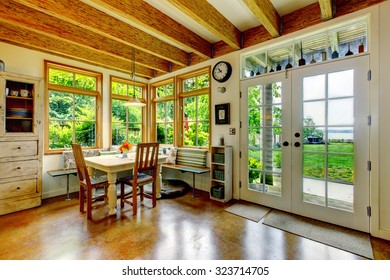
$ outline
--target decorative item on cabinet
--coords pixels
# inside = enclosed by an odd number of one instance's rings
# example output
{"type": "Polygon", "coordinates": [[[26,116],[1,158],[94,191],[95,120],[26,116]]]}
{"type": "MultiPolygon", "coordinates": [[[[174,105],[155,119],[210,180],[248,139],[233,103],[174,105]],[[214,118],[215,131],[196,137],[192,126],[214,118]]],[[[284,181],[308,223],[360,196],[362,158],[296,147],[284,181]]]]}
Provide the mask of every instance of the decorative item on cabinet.
{"type": "Polygon", "coordinates": [[[327,55],[328,54],[324,51],[322,52],[321,53],[322,61],[326,61],[327,55]]]}
{"type": "Polygon", "coordinates": [[[288,63],[285,67],[285,69],[289,69],[293,67],[290,61],[290,56],[288,59],[288,63]]]}
{"type": "Polygon", "coordinates": [[[0,58],[0,71],[5,71],[5,65],[4,60],[3,62],[0,58]]]}
{"type": "Polygon", "coordinates": [[[358,51],[359,53],[363,53],[364,51],[364,46],[363,42],[360,42],[359,46],[358,47],[358,51]]]}
{"type": "Polygon", "coordinates": [[[332,59],[335,59],[339,57],[339,52],[338,54],[337,50],[334,50],[332,54],[332,59]]]}
{"type": "Polygon", "coordinates": [[[353,55],[353,53],[350,49],[350,43],[348,43],[348,52],[344,55],[346,56],[353,55]]]}
{"type": "Polygon", "coordinates": [[[303,57],[303,47],[302,42],[301,40],[300,49],[300,53],[301,57],[298,62],[299,66],[302,66],[306,64],[306,61],[303,57]]]}

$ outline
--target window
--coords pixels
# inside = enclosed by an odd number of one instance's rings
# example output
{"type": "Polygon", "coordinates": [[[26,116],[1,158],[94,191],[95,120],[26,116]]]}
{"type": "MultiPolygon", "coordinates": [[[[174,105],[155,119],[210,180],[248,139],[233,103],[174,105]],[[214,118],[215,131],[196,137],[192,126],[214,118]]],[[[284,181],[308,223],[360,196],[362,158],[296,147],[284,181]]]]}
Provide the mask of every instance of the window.
{"type": "Polygon", "coordinates": [[[180,118],[180,126],[182,138],[180,144],[183,146],[208,148],[210,142],[209,138],[210,132],[210,69],[208,68],[190,74],[179,77],[178,82],[180,86],[179,101],[180,107],[182,111],[180,118]]]}
{"type": "Polygon", "coordinates": [[[142,142],[144,138],[143,133],[144,133],[143,124],[143,107],[134,107],[126,106],[125,103],[129,100],[130,96],[136,96],[140,101],[145,102],[144,95],[146,91],[146,85],[139,83],[133,83],[133,81],[116,77],[111,77],[111,98],[112,102],[111,117],[112,126],[111,137],[112,145],[121,145],[124,141],[128,141],[129,143],[136,144],[142,142]]]}
{"type": "Polygon", "coordinates": [[[46,113],[47,119],[45,147],[45,153],[51,153],[58,152],[71,147],[72,142],[80,143],[84,147],[88,147],[93,148],[101,146],[99,135],[101,134],[99,125],[101,117],[101,86],[102,75],[103,74],[45,61],[47,87],[46,104],[46,113]]]}
{"type": "Polygon", "coordinates": [[[305,35],[302,37],[289,40],[272,48],[266,47],[242,56],[242,78],[278,71],[302,65],[314,63],[360,53],[368,50],[368,19],[364,17],[352,21],[333,28],[329,28],[325,30],[321,30],[310,35],[305,35]]]}
{"type": "Polygon", "coordinates": [[[175,106],[174,101],[174,86],[173,79],[172,79],[152,86],[153,94],[154,98],[153,101],[155,105],[155,114],[154,123],[152,127],[155,127],[155,135],[152,137],[161,144],[164,145],[174,145],[174,116],[175,118],[174,110],[175,106]]]}

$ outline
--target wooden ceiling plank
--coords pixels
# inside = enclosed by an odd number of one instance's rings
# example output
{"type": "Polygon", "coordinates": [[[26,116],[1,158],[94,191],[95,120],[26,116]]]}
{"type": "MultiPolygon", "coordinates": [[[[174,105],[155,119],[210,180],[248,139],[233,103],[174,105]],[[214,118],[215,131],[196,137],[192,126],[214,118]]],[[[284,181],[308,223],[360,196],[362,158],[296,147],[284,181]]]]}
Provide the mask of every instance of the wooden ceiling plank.
{"type": "Polygon", "coordinates": [[[174,20],[146,2],[142,0],[122,1],[124,0],[89,0],[109,10],[130,21],[135,23],[145,29],[166,39],[175,43],[183,48],[200,56],[206,59],[211,58],[211,43],[174,20]]]}
{"type": "MultiPolygon", "coordinates": [[[[51,37],[70,42],[78,45],[87,47],[104,54],[108,54],[127,60],[130,64],[132,57],[130,47],[121,43],[109,39],[98,34],[50,16],[22,5],[15,3],[12,7],[12,13],[9,13],[10,7],[2,3],[0,5],[0,20],[7,22],[14,25],[23,27],[51,37]]],[[[136,58],[136,63],[159,71],[167,72],[169,71],[168,62],[162,59],[144,52],[137,50],[136,58]]]]}
{"type": "Polygon", "coordinates": [[[187,59],[188,53],[153,36],[120,20],[113,17],[78,0],[2,0],[2,2],[16,2],[63,20],[79,26],[91,31],[107,37],[143,51],[183,66],[187,65],[187,59]]]}
{"type": "MultiPolygon", "coordinates": [[[[26,48],[38,50],[45,53],[59,55],[64,57],[110,69],[130,74],[131,72],[128,61],[109,55],[102,54],[85,47],[65,42],[65,41],[46,36],[40,33],[18,27],[2,21],[0,21],[0,41],[7,42],[11,42],[26,48]]],[[[137,75],[148,79],[153,77],[153,70],[142,66],[136,65],[136,71],[137,75]]]]}
{"type": "Polygon", "coordinates": [[[321,16],[323,20],[328,20],[333,18],[333,13],[332,4],[333,6],[332,0],[319,0],[319,3],[321,11],[321,16]]]}
{"type": "Polygon", "coordinates": [[[191,18],[200,24],[209,31],[225,42],[234,49],[236,50],[241,48],[241,32],[229,21],[216,9],[210,4],[206,1],[202,0],[167,0],[174,6],[191,18]]]}
{"type": "Polygon", "coordinates": [[[242,0],[246,5],[259,20],[266,29],[274,38],[280,36],[280,16],[279,14],[273,5],[270,0],[242,0]]]}

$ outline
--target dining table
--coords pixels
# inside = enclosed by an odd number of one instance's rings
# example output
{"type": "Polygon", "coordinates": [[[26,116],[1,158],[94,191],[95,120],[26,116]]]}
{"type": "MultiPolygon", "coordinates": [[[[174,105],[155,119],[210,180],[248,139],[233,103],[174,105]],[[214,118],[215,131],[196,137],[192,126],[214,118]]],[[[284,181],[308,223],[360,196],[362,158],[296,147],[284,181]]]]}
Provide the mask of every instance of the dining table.
{"type": "MultiPolygon", "coordinates": [[[[108,197],[109,215],[116,215],[117,197],[117,191],[116,186],[117,176],[118,172],[127,171],[134,169],[135,163],[135,153],[128,153],[126,157],[123,157],[123,154],[85,157],[85,162],[88,167],[88,170],[91,177],[97,169],[106,173],[109,185],[108,190],[108,197]]],[[[157,176],[156,185],[156,194],[157,198],[161,198],[161,163],[165,163],[167,156],[165,155],[159,155],[158,158],[157,176]]]]}

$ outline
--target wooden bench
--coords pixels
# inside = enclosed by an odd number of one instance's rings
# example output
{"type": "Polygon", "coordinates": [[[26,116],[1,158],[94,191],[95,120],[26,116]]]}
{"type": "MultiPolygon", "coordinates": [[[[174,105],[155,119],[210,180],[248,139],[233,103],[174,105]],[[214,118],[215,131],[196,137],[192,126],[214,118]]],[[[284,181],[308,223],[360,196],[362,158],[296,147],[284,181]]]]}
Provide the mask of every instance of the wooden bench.
{"type": "MultiPolygon", "coordinates": [[[[63,167],[65,168],[53,170],[48,170],[47,172],[50,176],[55,177],[63,176],[67,176],[67,183],[66,187],[67,191],[66,196],[66,200],[70,200],[69,189],[69,175],[73,175],[76,176],[77,174],[77,170],[76,165],[74,160],[73,151],[69,150],[63,152],[63,167]]],[[[96,149],[92,149],[88,150],[83,150],[83,153],[84,157],[94,156],[101,155],[109,155],[117,152],[115,151],[107,151],[96,149]]]]}
{"type": "Polygon", "coordinates": [[[72,168],[70,169],[63,169],[51,170],[47,171],[48,174],[53,177],[63,176],[66,175],[67,177],[67,187],[66,200],[70,200],[69,189],[69,175],[73,175],[76,176],[77,174],[77,170],[76,168],[72,168]]]}
{"type": "Polygon", "coordinates": [[[172,163],[163,163],[161,167],[184,172],[182,173],[189,172],[193,174],[193,196],[195,196],[195,188],[196,190],[195,181],[195,174],[201,174],[210,172],[210,168],[206,167],[207,151],[199,149],[181,148],[177,149],[176,163],[172,164],[172,163]]]}

